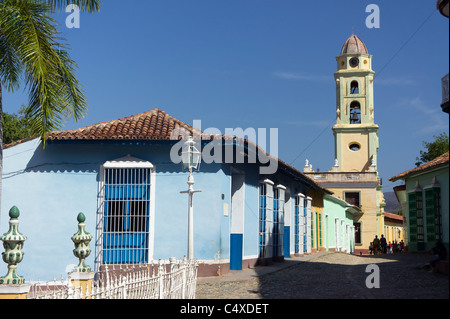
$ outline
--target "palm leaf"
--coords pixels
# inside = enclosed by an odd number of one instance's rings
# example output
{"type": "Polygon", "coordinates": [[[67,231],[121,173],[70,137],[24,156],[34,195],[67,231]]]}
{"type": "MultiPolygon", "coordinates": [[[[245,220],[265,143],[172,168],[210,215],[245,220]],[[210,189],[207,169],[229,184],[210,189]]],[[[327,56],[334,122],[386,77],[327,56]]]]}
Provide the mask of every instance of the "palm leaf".
{"type": "Polygon", "coordinates": [[[26,113],[30,120],[32,133],[39,133],[44,146],[47,132],[61,128],[64,118],[72,118],[76,122],[85,115],[87,107],[86,99],[76,78],[75,73],[76,64],[71,60],[69,55],[65,49],[64,39],[60,37],[55,22],[49,15],[52,6],[46,2],[27,0],[7,0],[0,3],[0,50],[8,51],[2,60],[6,61],[0,65],[1,69],[0,76],[5,83],[17,83],[19,72],[23,70],[25,83],[29,90],[29,101],[26,113]]]}
{"type": "Polygon", "coordinates": [[[101,0],[47,0],[46,2],[53,8],[58,10],[59,11],[64,10],[68,5],[73,4],[78,6],[82,12],[86,12],[92,13],[96,11],[100,11],[101,0]]]}

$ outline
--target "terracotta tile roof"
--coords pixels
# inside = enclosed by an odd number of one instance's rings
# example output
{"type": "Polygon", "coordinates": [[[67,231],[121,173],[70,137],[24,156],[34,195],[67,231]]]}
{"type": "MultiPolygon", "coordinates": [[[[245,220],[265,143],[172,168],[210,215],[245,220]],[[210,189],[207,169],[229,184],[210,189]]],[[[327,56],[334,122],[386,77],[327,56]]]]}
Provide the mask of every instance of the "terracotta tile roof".
{"type": "Polygon", "coordinates": [[[422,165],[418,167],[401,173],[388,179],[393,182],[397,180],[402,179],[408,176],[409,175],[420,172],[430,169],[442,166],[448,166],[449,160],[449,152],[446,153],[422,165]]]}
{"type": "Polygon", "coordinates": [[[387,218],[394,220],[403,221],[403,217],[399,215],[391,213],[385,212],[384,213],[384,217],[387,218]]]}
{"type": "MultiPolygon", "coordinates": [[[[206,135],[193,127],[169,115],[165,112],[156,108],[156,109],[131,116],[120,119],[95,124],[81,128],[72,130],[52,132],[48,136],[47,141],[78,141],[111,140],[170,140],[173,131],[178,135],[177,130],[185,129],[191,135],[198,134],[204,140],[218,138],[214,135],[206,135]]],[[[255,150],[260,150],[267,156],[272,159],[277,161],[283,167],[295,175],[300,176],[313,187],[320,190],[325,193],[333,194],[331,191],[320,185],[310,178],[295,168],[280,160],[268,154],[256,144],[246,139],[234,136],[226,135],[220,135],[221,140],[231,141],[235,140],[240,143],[248,143],[249,146],[253,146],[255,150]]],[[[4,149],[14,146],[26,140],[3,146],[4,149]]],[[[178,139],[182,138],[178,136],[178,139]]]]}
{"type": "Polygon", "coordinates": [[[346,54],[359,54],[361,53],[368,54],[367,48],[366,47],[362,40],[357,36],[353,34],[346,41],[343,46],[341,51],[341,55],[346,54]]]}
{"type": "Polygon", "coordinates": [[[135,115],[116,120],[94,124],[89,126],[73,130],[53,132],[48,136],[48,141],[63,140],[152,140],[169,140],[173,130],[179,128],[183,128],[192,133],[193,128],[169,115],[165,112],[156,108],[156,109],[135,115]]]}

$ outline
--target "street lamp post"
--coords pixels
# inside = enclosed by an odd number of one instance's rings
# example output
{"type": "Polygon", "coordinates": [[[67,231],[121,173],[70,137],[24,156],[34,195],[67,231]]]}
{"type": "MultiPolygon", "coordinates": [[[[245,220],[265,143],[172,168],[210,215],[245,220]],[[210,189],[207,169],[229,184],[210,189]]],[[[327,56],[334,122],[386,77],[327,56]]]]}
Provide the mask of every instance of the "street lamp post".
{"type": "Polygon", "coordinates": [[[194,178],[191,172],[195,169],[198,169],[200,163],[201,157],[201,153],[195,148],[193,139],[190,135],[188,139],[185,143],[185,148],[182,154],[182,158],[183,168],[189,169],[188,186],[188,190],[179,192],[183,194],[188,194],[188,259],[190,260],[194,259],[194,248],[193,211],[193,194],[202,191],[200,190],[194,190],[194,178]]]}

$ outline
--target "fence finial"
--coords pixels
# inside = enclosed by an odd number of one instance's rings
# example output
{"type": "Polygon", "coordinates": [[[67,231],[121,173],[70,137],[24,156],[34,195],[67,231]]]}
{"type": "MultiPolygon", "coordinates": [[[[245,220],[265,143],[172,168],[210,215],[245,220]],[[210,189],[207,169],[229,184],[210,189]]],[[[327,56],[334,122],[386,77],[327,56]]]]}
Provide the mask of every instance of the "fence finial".
{"type": "Polygon", "coordinates": [[[83,213],[79,213],[77,217],[78,223],[78,232],[75,234],[71,238],[75,245],[75,249],[73,251],[74,255],[79,259],[79,265],[74,268],[73,272],[91,272],[91,267],[85,264],[85,259],[90,255],[91,251],[89,248],[89,244],[92,239],[92,235],[85,231],[85,223],[86,218],[83,213]]]}
{"type": "Polygon", "coordinates": [[[9,212],[10,219],[9,223],[10,227],[8,232],[3,235],[0,239],[3,241],[3,245],[5,250],[2,254],[3,261],[8,264],[8,272],[6,276],[0,278],[0,284],[10,285],[13,284],[25,284],[25,279],[17,274],[17,264],[21,262],[24,254],[22,250],[25,240],[26,242],[27,237],[20,233],[18,229],[19,222],[17,218],[21,215],[19,209],[14,205],[9,212]]]}

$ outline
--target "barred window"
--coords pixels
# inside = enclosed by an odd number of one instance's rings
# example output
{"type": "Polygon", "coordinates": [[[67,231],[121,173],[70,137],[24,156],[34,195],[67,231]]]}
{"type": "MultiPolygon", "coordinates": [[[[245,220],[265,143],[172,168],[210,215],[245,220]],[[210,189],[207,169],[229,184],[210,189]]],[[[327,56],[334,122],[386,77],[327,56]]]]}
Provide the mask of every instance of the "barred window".
{"type": "Polygon", "coordinates": [[[131,168],[114,168],[105,170],[105,178],[104,185],[105,189],[104,204],[103,262],[105,263],[112,264],[133,263],[140,263],[147,262],[148,258],[149,212],[150,194],[150,169],[140,168],[135,169],[131,168]]]}
{"type": "Polygon", "coordinates": [[[273,255],[274,257],[283,255],[283,250],[284,228],[284,215],[285,193],[285,186],[278,185],[274,191],[274,206],[273,211],[274,209],[273,220],[273,235],[272,233],[273,241],[273,255]]]}
{"type": "Polygon", "coordinates": [[[273,224],[273,182],[266,180],[260,184],[260,193],[259,216],[259,257],[262,258],[269,257],[272,252],[272,248],[273,242],[272,238],[273,224]]]}
{"type": "Polygon", "coordinates": [[[427,242],[434,242],[442,240],[442,224],[440,191],[440,187],[425,188],[425,210],[426,218],[427,242]]]}
{"type": "Polygon", "coordinates": [[[298,194],[295,198],[295,205],[294,209],[295,219],[295,232],[294,245],[296,254],[302,254],[307,252],[307,219],[306,202],[305,198],[303,194],[298,194]]]}
{"type": "Polygon", "coordinates": [[[99,199],[98,240],[96,248],[97,253],[96,264],[126,264],[147,263],[152,257],[151,251],[152,241],[152,206],[153,196],[152,184],[153,164],[128,156],[122,159],[105,163],[102,168],[100,179],[99,199]]]}

